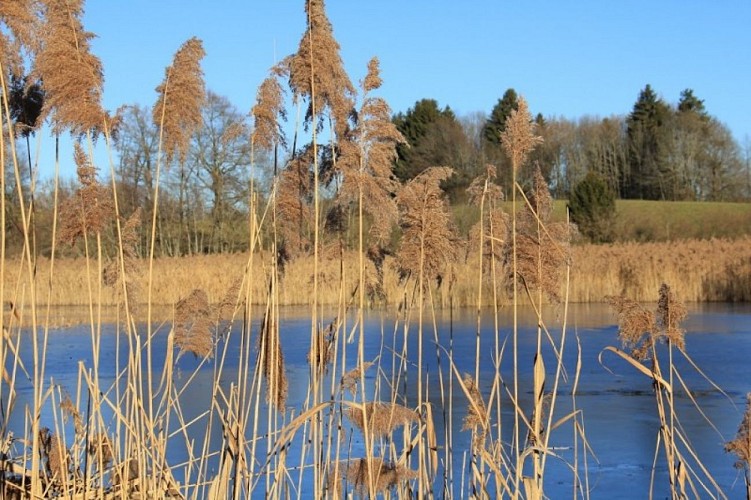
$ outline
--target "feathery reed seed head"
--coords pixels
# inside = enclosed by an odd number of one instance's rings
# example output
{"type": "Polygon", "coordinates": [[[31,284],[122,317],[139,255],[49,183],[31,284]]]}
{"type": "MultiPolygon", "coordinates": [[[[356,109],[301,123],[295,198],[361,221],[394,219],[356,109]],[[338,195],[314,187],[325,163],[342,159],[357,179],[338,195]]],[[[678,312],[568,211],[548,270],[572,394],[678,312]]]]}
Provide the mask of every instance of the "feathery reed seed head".
{"type": "Polygon", "coordinates": [[[205,99],[205,86],[200,63],[205,54],[201,40],[194,37],[184,43],[176,53],[172,64],[165,70],[165,80],[155,89],[159,95],[153,109],[153,120],[155,125],[162,128],[164,137],[164,150],[168,158],[178,157],[182,162],[186,159],[192,135],[202,123],[201,109],[205,99]]]}
{"type": "MultiPolygon", "coordinates": [[[[395,403],[369,402],[363,404],[367,417],[370,434],[378,436],[383,436],[391,434],[396,427],[408,425],[418,420],[418,416],[415,411],[395,403]]],[[[354,425],[363,432],[365,431],[365,424],[364,420],[363,409],[358,406],[352,406],[347,411],[347,416],[352,423],[354,425]]]]}
{"type": "Polygon", "coordinates": [[[84,31],[81,19],[83,12],[83,0],[41,0],[45,22],[41,31],[41,46],[35,58],[34,79],[42,81],[45,93],[42,117],[51,116],[53,131],[58,134],[69,129],[73,134],[82,135],[89,131],[101,131],[104,126],[106,114],[101,105],[103,81],[103,69],[100,59],[90,53],[90,41],[96,36],[92,33],[84,31]]]}
{"type": "Polygon", "coordinates": [[[191,352],[198,357],[206,357],[211,355],[213,349],[214,341],[211,326],[211,310],[206,292],[195,288],[188,296],[178,302],[175,309],[174,332],[174,343],[183,352],[191,352]]]}
{"type": "Polygon", "coordinates": [[[542,138],[535,135],[535,124],[529,111],[526,100],[520,96],[518,100],[518,105],[517,109],[512,111],[506,121],[505,128],[501,135],[501,142],[503,147],[511,161],[514,171],[518,171],[520,167],[524,164],[529,154],[538,144],[542,142],[542,138]]]}
{"type": "Polygon", "coordinates": [[[726,443],[724,448],[726,452],[735,454],[739,460],[735,464],[735,468],[744,468],[748,469],[751,463],[751,392],[746,395],[746,407],[741,424],[739,426],[735,439],[726,443]]]}

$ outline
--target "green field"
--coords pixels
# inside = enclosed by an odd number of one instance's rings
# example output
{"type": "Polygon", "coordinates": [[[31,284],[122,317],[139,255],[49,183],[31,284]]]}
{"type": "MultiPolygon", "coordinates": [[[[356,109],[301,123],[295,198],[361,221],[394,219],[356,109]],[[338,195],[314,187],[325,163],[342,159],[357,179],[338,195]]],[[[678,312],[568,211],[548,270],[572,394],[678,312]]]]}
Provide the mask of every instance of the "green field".
{"type": "MultiPolygon", "coordinates": [[[[616,204],[615,235],[616,241],[666,241],[692,239],[733,238],[751,234],[751,203],[711,202],[678,202],[635,200],[618,200],[616,204]]],[[[456,223],[464,235],[479,218],[479,208],[462,204],[453,206],[456,223]]],[[[565,220],[567,200],[555,200],[553,215],[554,220],[565,220]]],[[[503,202],[503,208],[507,211],[511,211],[511,202],[503,202]]]]}

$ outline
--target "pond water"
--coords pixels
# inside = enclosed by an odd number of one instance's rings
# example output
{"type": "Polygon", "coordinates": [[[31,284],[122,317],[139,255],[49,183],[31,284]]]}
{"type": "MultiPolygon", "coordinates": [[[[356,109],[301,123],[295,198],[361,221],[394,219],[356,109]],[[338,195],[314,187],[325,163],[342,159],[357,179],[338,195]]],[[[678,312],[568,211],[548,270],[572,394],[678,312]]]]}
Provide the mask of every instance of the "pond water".
{"type": "MultiPolygon", "coordinates": [[[[569,308],[564,359],[570,378],[560,384],[555,411],[556,419],[571,412],[574,404],[582,412],[585,434],[593,453],[586,457],[587,480],[591,498],[647,498],[659,427],[652,381],[604,347],[619,346],[614,316],[605,305],[573,305],[569,308]],[[581,372],[574,400],[572,394],[578,347],[581,351],[581,372]]],[[[729,498],[741,498],[746,493],[742,475],[733,467],[735,457],[724,452],[723,443],[734,438],[745,407],[746,393],[751,392],[751,305],[707,304],[690,306],[686,322],[686,351],[704,375],[678,354],[674,364],[705,416],[696,411],[691,397],[676,384],[675,407],[683,429],[702,462],[729,498]],[[707,378],[723,389],[719,392],[707,378]]],[[[459,498],[467,468],[470,433],[461,429],[468,403],[446,361],[449,350],[458,372],[475,372],[477,314],[470,310],[437,312],[435,333],[431,324],[424,329],[424,380],[436,420],[440,457],[444,454],[443,428],[452,426],[453,482],[447,486],[459,498]],[[451,403],[441,396],[440,384],[454,384],[451,403]],[[435,338],[445,350],[436,350],[435,338]]],[[[307,357],[311,326],[307,310],[287,309],[282,312],[281,339],[289,387],[287,405],[299,415],[307,394],[309,374],[307,357]]],[[[79,362],[91,367],[91,335],[89,327],[74,327],[51,330],[45,378],[73,392],[77,383],[79,362]]],[[[399,359],[394,353],[404,346],[404,324],[394,325],[395,311],[368,311],[365,324],[365,359],[379,359],[382,373],[398,372],[399,359]]],[[[552,431],[550,443],[560,457],[547,460],[545,492],[551,498],[572,498],[573,478],[567,464],[573,460],[573,429],[568,423],[552,431]]],[[[192,356],[183,356],[176,368],[178,383],[191,380],[182,402],[186,420],[209,409],[214,368],[206,363],[194,378],[187,377],[201,363],[192,356]]],[[[534,319],[527,310],[520,317],[519,344],[520,404],[531,409],[533,359],[536,342],[534,319]]],[[[101,331],[100,377],[103,384],[113,383],[116,367],[125,364],[124,339],[111,324],[101,331]],[[119,360],[116,354],[118,340],[121,344],[119,360]]],[[[482,318],[481,338],[480,390],[487,402],[494,376],[495,339],[492,314],[486,313],[482,318]]],[[[400,378],[399,393],[406,397],[406,406],[417,406],[417,332],[413,317],[406,340],[409,363],[400,378]]],[[[499,342],[507,342],[500,369],[504,381],[512,380],[511,310],[503,310],[499,319],[499,342]]],[[[31,399],[31,384],[22,380],[17,384],[18,402],[7,423],[17,436],[23,433],[23,405],[31,399]]],[[[223,375],[223,387],[235,380],[238,368],[239,332],[232,333],[223,375]]],[[[655,499],[670,496],[664,458],[660,455],[655,474],[655,499]]],[[[167,327],[163,326],[155,338],[153,358],[164,360],[167,327]]],[[[179,463],[187,456],[183,442],[170,441],[169,462],[179,463]]],[[[32,343],[25,332],[20,343],[22,359],[30,369],[32,361],[32,343]]],[[[547,389],[551,386],[555,359],[549,346],[542,351],[548,371],[547,389]]],[[[557,343],[563,329],[555,311],[546,322],[557,343]]],[[[363,448],[357,430],[352,435],[351,454],[360,457],[363,448]]],[[[357,344],[347,344],[347,369],[354,367],[357,344]]],[[[376,374],[374,368],[367,372],[368,392],[373,393],[376,374]]],[[[502,414],[505,422],[514,422],[507,400],[502,414]]],[[[52,417],[44,413],[41,424],[53,427],[52,417]]],[[[504,423],[504,440],[511,440],[510,424],[504,423]]],[[[195,438],[201,440],[204,427],[194,426],[195,438]]],[[[215,443],[220,441],[221,430],[216,428],[211,436],[215,443]]],[[[386,384],[380,384],[382,397],[388,398],[386,384]]],[[[299,457],[295,443],[288,456],[299,457]]],[[[333,319],[333,314],[323,314],[323,323],[333,319]]],[[[579,450],[580,474],[585,470],[579,450]]],[[[308,491],[303,477],[302,496],[308,491]]],[[[443,484],[436,484],[438,497],[443,484]]],[[[162,371],[157,362],[153,370],[162,371]]]]}

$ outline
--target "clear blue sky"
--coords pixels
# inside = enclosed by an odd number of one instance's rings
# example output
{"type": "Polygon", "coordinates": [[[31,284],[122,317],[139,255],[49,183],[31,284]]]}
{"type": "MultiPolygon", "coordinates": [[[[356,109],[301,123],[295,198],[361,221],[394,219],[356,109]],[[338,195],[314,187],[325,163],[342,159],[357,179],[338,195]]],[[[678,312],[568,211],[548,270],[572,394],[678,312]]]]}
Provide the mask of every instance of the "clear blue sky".
{"type": "MultiPolygon", "coordinates": [[[[354,83],[363,78],[368,59],[379,56],[384,82],[381,92],[394,112],[405,111],[421,98],[435,98],[441,106],[449,105],[459,116],[479,111],[488,113],[507,88],[512,87],[528,99],[532,113],[571,118],[629,113],[641,89],[648,83],[668,102],[676,103],[682,89],[692,88],[711,114],[727,125],[741,144],[751,133],[751,1],[649,0],[525,1],[329,0],[326,5],[345,65],[354,83]]],[[[156,98],[155,89],[178,47],[194,35],[203,40],[207,55],[202,64],[208,88],[227,97],[243,112],[251,109],[257,88],[274,62],[295,51],[305,27],[304,0],[89,0],[85,6],[84,27],[97,35],[91,50],[102,59],[105,73],[104,106],[110,110],[131,102],[151,106],[156,98]]]]}

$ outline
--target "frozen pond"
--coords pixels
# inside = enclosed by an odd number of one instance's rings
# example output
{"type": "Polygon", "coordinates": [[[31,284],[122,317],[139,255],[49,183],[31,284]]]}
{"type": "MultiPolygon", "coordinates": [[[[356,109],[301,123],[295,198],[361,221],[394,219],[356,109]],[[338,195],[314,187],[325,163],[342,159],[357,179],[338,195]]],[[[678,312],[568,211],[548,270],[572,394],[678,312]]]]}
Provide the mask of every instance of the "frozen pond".
{"type": "MultiPolygon", "coordinates": [[[[659,426],[652,381],[612,353],[602,351],[607,346],[618,346],[615,317],[605,305],[572,305],[569,311],[565,352],[566,368],[573,375],[577,357],[577,337],[581,347],[581,374],[574,404],[583,412],[586,436],[595,455],[587,457],[588,482],[592,498],[647,498],[659,426]]],[[[686,350],[706,376],[722,388],[729,398],[720,393],[681,356],[675,356],[676,366],[695,399],[718,430],[714,430],[697,411],[685,391],[676,387],[676,407],[680,422],[701,459],[729,498],[741,498],[745,492],[743,478],[733,466],[734,458],[723,451],[724,442],[734,438],[744,410],[746,393],[751,391],[751,305],[707,304],[689,306],[689,316],[682,326],[687,330],[686,350]]],[[[449,350],[459,372],[475,372],[476,312],[469,310],[438,312],[436,336],[443,349],[439,363],[432,324],[428,323],[424,329],[424,367],[429,400],[433,404],[441,457],[445,452],[443,438],[445,426],[452,425],[454,484],[447,486],[459,494],[464,454],[469,448],[470,432],[460,430],[468,403],[447,365],[446,355],[449,350]],[[439,371],[446,386],[453,377],[452,413],[442,406],[439,371]]],[[[283,310],[280,331],[289,387],[287,405],[299,414],[307,393],[309,373],[307,358],[311,326],[307,309],[283,310]]],[[[91,367],[91,333],[88,326],[51,330],[45,378],[73,392],[77,383],[79,362],[91,367]]],[[[383,375],[398,372],[399,363],[394,351],[400,352],[404,344],[404,325],[394,328],[395,310],[368,312],[366,319],[365,360],[379,359],[383,375]]],[[[552,433],[550,444],[561,457],[548,459],[545,492],[551,498],[572,498],[573,478],[565,462],[572,460],[572,426],[563,425],[552,433]]],[[[523,408],[531,408],[533,358],[536,340],[533,317],[522,315],[519,339],[520,398],[523,408]]],[[[100,379],[103,384],[113,384],[116,366],[123,366],[127,357],[125,336],[120,335],[120,357],[117,353],[118,334],[114,325],[107,325],[101,333],[100,379]]],[[[210,363],[203,366],[186,391],[182,403],[186,419],[206,411],[210,406],[213,369],[210,363]]],[[[492,317],[488,313],[482,319],[480,376],[482,393],[486,402],[495,373],[493,358],[495,339],[492,317]]],[[[396,389],[406,397],[406,406],[417,407],[417,328],[413,316],[406,341],[409,364],[396,389]]],[[[507,343],[500,374],[508,385],[512,374],[510,310],[503,310],[499,320],[499,341],[507,343]]],[[[21,379],[17,384],[19,401],[7,424],[17,436],[23,433],[23,406],[31,397],[31,384],[21,379]]],[[[236,379],[240,332],[233,331],[222,377],[222,387],[236,379]]],[[[555,410],[557,419],[573,410],[572,379],[561,383],[555,410]]],[[[669,496],[664,457],[659,457],[655,480],[655,499],[669,496]]],[[[190,355],[181,357],[176,373],[178,386],[200,363],[190,355]]],[[[155,337],[153,360],[164,360],[168,327],[162,326],[155,337]]],[[[20,342],[22,357],[28,368],[32,366],[32,343],[27,332],[20,342]]],[[[183,443],[170,441],[170,462],[180,463],[186,456],[183,443]]],[[[555,359],[549,346],[543,351],[551,386],[555,359]]],[[[561,323],[552,315],[548,325],[555,340],[561,336],[561,323]]],[[[347,369],[354,366],[357,344],[347,344],[347,369]]],[[[504,422],[514,422],[509,403],[505,403],[504,422]]],[[[352,435],[354,451],[362,447],[357,430],[352,435]]],[[[372,368],[367,373],[371,393],[376,374],[372,368]]],[[[49,415],[43,415],[43,425],[54,427],[49,415]]],[[[330,322],[334,315],[324,313],[322,323],[330,322]]],[[[217,428],[212,438],[218,442],[222,432],[217,428]]],[[[197,440],[205,429],[195,426],[197,440]]],[[[161,371],[160,361],[155,361],[154,372],[161,371]]],[[[254,337],[258,331],[256,317],[253,329],[254,337]]],[[[354,320],[349,319],[346,327],[351,330],[354,320]]],[[[436,485],[438,497],[443,485],[436,485]]]]}

